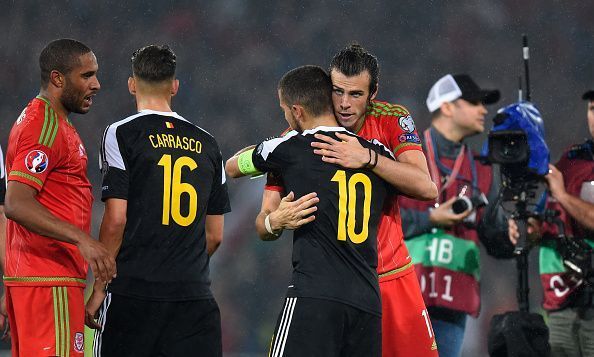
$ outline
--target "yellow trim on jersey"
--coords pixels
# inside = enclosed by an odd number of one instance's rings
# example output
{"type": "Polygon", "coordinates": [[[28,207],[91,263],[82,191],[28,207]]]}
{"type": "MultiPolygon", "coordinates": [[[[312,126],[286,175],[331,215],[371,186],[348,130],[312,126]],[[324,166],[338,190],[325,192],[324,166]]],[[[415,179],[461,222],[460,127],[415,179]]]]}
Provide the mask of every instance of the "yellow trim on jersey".
{"type": "Polygon", "coordinates": [[[13,176],[18,176],[32,181],[40,186],[43,186],[43,182],[39,179],[36,177],[26,173],[19,171],[14,170],[10,172],[8,176],[15,175],[13,176]]]}
{"type": "Polygon", "coordinates": [[[48,282],[60,282],[69,283],[76,282],[76,283],[87,284],[85,279],[69,277],[14,277],[4,276],[3,279],[6,282],[20,282],[25,283],[48,282]]]}
{"type": "Polygon", "coordinates": [[[412,261],[407,264],[403,266],[392,270],[385,273],[379,274],[379,276],[380,278],[393,275],[401,272],[409,268],[413,265],[412,261]]]}

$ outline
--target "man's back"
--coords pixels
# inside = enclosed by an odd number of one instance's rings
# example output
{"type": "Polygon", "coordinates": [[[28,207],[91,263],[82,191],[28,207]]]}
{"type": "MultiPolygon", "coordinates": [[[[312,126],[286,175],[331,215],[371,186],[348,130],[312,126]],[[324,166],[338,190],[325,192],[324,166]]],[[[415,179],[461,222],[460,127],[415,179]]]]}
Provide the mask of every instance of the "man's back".
{"type": "MultiPolygon", "coordinates": [[[[381,310],[376,271],[377,261],[376,239],[378,223],[387,189],[383,181],[369,171],[346,169],[322,162],[312,151],[310,144],[315,139],[313,134],[320,133],[333,136],[336,131],[347,132],[342,128],[319,127],[299,134],[293,132],[282,138],[266,141],[255,150],[254,163],[258,168],[282,173],[286,190],[294,192],[297,197],[312,191],[317,192],[319,200],[315,221],[296,230],[294,236],[293,263],[294,270],[288,296],[323,298],[346,303],[368,312],[380,314],[381,310]]],[[[361,140],[364,145],[378,151],[384,149],[361,140]]],[[[383,155],[389,155],[388,151],[383,151],[383,155]]]]}
{"type": "Polygon", "coordinates": [[[102,155],[104,178],[102,190],[102,199],[119,198],[127,200],[127,221],[122,245],[117,258],[118,276],[109,287],[111,292],[134,297],[170,301],[211,298],[208,274],[208,258],[205,236],[205,215],[226,213],[230,209],[222,166],[222,159],[217,143],[211,135],[175,113],[143,110],[137,114],[109,126],[104,135],[102,155]]]}

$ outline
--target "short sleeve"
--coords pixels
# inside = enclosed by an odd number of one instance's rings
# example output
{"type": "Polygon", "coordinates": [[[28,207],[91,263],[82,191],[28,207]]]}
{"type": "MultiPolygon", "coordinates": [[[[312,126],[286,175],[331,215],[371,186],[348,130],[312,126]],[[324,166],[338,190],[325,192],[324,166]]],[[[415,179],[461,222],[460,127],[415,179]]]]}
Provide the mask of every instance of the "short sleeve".
{"type": "MultiPolygon", "coordinates": [[[[44,118],[29,118],[25,117],[19,125],[23,125],[17,137],[12,139],[9,145],[13,146],[10,151],[15,154],[11,160],[11,166],[6,178],[7,181],[17,181],[28,185],[39,191],[42,189],[46,179],[51,171],[56,167],[60,165],[63,160],[62,155],[61,145],[65,145],[59,130],[60,121],[57,115],[50,109],[46,108],[44,118]]],[[[26,115],[41,115],[32,110],[31,114],[27,113],[26,115]]]]}
{"type": "Polygon", "coordinates": [[[270,139],[263,142],[256,146],[256,147],[252,154],[252,162],[257,169],[262,172],[274,172],[279,170],[286,164],[287,160],[290,156],[290,153],[288,153],[289,143],[293,137],[299,134],[293,131],[282,137],[270,139]]]}
{"type": "Polygon", "coordinates": [[[219,151],[217,157],[217,162],[215,165],[215,172],[213,178],[213,183],[211,192],[209,198],[207,213],[209,215],[218,215],[230,212],[231,210],[230,202],[228,194],[228,188],[227,188],[225,172],[223,166],[222,155],[219,151]]]}
{"type": "Polygon", "coordinates": [[[123,157],[120,143],[117,136],[117,126],[108,126],[104,132],[100,150],[100,169],[103,175],[102,188],[102,202],[110,198],[128,199],[129,179],[129,175],[123,157]]]}
{"type": "Polygon", "coordinates": [[[281,174],[272,172],[268,172],[266,178],[265,190],[281,192],[281,193],[285,192],[284,183],[283,179],[281,174]]]}
{"type": "Polygon", "coordinates": [[[385,122],[387,126],[385,133],[388,142],[387,143],[392,149],[393,154],[396,158],[405,151],[412,150],[422,150],[420,137],[419,137],[415,123],[411,115],[403,108],[401,115],[395,115],[393,120],[389,120],[385,122]]]}

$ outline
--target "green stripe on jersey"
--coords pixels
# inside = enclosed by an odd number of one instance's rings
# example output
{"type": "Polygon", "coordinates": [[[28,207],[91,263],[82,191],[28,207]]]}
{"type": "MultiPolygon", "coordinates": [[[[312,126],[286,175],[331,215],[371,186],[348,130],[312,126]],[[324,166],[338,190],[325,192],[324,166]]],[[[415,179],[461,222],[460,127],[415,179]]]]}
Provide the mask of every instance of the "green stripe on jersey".
{"type": "MultiPolygon", "coordinates": [[[[540,244],[539,259],[539,266],[540,274],[556,274],[561,273],[567,271],[563,264],[562,258],[556,248],[558,243],[554,240],[545,240],[540,244]]],[[[594,241],[586,239],[586,241],[590,246],[594,248],[594,241]]]]}
{"type": "Polygon", "coordinates": [[[478,281],[480,279],[479,260],[479,249],[476,243],[470,240],[461,239],[446,233],[442,229],[438,229],[433,233],[429,233],[421,235],[405,241],[411,255],[414,264],[420,264],[430,267],[439,267],[471,275],[478,281]]]}
{"type": "Polygon", "coordinates": [[[14,170],[9,173],[9,176],[13,175],[25,178],[37,184],[41,187],[43,186],[43,182],[39,179],[38,178],[26,173],[20,171],[16,171],[14,170]]]}
{"type": "Polygon", "coordinates": [[[46,103],[44,113],[44,121],[40,135],[38,141],[39,144],[46,146],[51,148],[56,137],[59,125],[59,119],[57,114],[45,99],[38,97],[46,103]]]}

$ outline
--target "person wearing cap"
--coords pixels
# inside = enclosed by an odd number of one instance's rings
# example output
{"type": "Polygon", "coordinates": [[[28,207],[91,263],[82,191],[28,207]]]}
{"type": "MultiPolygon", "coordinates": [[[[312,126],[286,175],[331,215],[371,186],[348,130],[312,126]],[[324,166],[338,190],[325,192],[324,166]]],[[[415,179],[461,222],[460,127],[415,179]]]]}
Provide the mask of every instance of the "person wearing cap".
{"type": "MultiPolygon", "coordinates": [[[[591,285],[593,277],[586,277],[569,271],[564,265],[560,252],[563,246],[557,238],[558,227],[551,224],[532,221],[528,233],[532,235],[532,239],[540,239],[540,273],[544,296],[543,307],[548,313],[549,340],[552,356],[594,356],[594,310],[593,306],[594,292],[591,285]],[[586,278],[590,284],[585,284],[586,278]]],[[[550,165],[549,174],[545,176],[551,194],[546,209],[558,211],[567,236],[586,243],[594,248],[594,89],[584,93],[582,97],[587,103],[587,120],[590,137],[583,143],[570,146],[555,165],[550,165]]],[[[510,219],[510,240],[515,244],[519,236],[516,224],[510,219]]],[[[582,250],[578,253],[588,256],[582,250]]]]}
{"type": "Polygon", "coordinates": [[[427,305],[441,357],[460,356],[467,315],[478,316],[480,308],[479,269],[479,241],[483,242],[488,253],[496,257],[510,257],[514,249],[507,238],[507,220],[498,206],[487,202],[496,202],[500,184],[497,175],[492,175],[492,167],[479,162],[469,147],[464,143],[465,139],[483,132],[485,127],[486,105],[496,103],[500,97],[499,91],[482,89],[466,74],[452,75],[448,74],[437,81],[430,90],[426,103],[432,117],[432,124],[424,133],[423,147],[433,181],[437,184],[439,193],[436,200],[423,202],[404,197],[400,198],[403,232],[419,278],[423,296],[427,305]]]}

